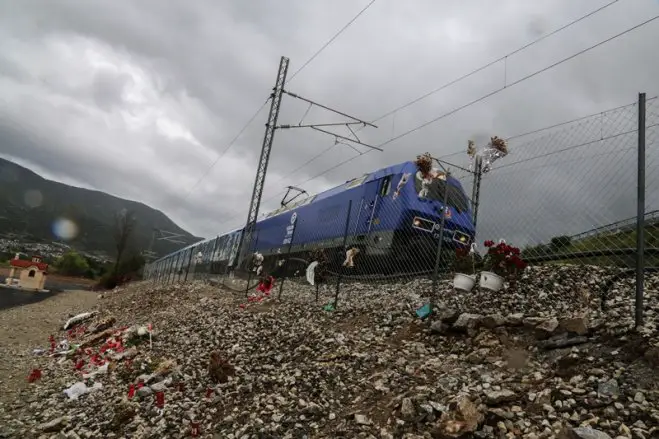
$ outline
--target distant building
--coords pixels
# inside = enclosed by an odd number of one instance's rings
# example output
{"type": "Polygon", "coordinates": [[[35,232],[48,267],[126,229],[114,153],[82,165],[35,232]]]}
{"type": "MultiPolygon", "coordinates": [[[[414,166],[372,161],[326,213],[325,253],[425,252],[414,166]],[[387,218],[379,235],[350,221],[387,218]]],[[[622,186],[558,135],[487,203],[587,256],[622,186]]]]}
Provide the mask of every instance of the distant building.
{"type": "Polygon", "coordinates": [[[19,254],[16,254],[14,258],[10,262],[10,271],[9,275],[6,279],[6,285],[28,290],[44,290],[48,267],[48,264],[43,262],[41,256],[36,255],[29,261],[19,259],[19,254]],[[19,272],[18,278],[16,278],[16,273],[17,269],[19,272]]]}

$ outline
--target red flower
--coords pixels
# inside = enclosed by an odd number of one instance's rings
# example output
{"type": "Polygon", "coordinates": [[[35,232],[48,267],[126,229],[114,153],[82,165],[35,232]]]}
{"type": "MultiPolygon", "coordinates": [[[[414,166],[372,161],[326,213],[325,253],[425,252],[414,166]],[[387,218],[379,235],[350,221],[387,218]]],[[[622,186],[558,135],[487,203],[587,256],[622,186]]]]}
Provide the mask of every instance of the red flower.
{"type": "Polygon", "coordinates": [[[522,270],[527,267],[527,263],[517,256],[513,255],[510,260],[510,261],[514,266],[520,270],[522,270]]]}
{"type": "Polygon", "coordinates": [[[486,259],[489,269],[502,276],[516,276],[520,270],[523,270],[527,264],[520,257],[521,253],[520,249],[507,244],[504,242],[500,242],[495,245],[493,241],[487,241],[485,243],[486,247],[489,247],[486,259]]]}
{"type": "Polygon", "coordinates": [[[41,371],[38,369],[33,369],[28,377],[28,382],[32,383],[40,379],[41,379],[42,375],[41,371]]]}

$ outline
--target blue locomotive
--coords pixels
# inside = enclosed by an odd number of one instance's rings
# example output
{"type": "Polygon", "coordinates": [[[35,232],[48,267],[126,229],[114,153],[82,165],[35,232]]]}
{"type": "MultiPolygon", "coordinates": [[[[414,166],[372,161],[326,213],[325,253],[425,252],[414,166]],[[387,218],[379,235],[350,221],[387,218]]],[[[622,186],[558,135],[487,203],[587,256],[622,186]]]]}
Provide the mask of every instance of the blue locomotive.
{"type": "MultiPolygon", "coordinates": [[[[269,272],[281,265],[281,261],[288,256],[287,271],[298,272],[309,262],[311,253],[323,249],[332,268],[337,269],[344,265],[347,249],[359,249],[350,272],[356,274],[388,274],[406,272],[423,272],[434,265],[440,235],[441,221],[444,214],[443,246],[448,249],[470,245],[474,238],[472,206],[459,181],[453,177],[441,175],[428,179],[423,176],[415,162],[409,161],[369,173],[316,195],[287,204],[268,214],[257,222],[255,236],[250,253],[257,252],[263,255],[263,268],[269,272]],[[446,195],[446,206],[443,202],[446,195]]],[[[237,264],[242,229],[237,229],[218,237],[195,244],[163,258],[158,262],[161,266],[174,258],[181,263],[171,262],[172,266],[180,270],[190,260],[197,271],[219,273],[237,264]]],[[[251,258],[245,258],[244,264],[249,265],[251,258]]]]}

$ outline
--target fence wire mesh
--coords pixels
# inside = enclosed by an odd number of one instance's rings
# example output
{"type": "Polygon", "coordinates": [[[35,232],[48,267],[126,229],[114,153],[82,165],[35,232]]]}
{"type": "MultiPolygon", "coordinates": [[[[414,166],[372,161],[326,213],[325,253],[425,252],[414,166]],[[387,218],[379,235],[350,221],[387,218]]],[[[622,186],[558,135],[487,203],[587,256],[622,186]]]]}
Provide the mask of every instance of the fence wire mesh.
{"type": "MultiPolygon", "coordinates": [[[[635,241],[637,184],[638,109],[635,103],[552,129],[514,138],[509,140],[509,154],[482,178],[477,241],[505,239],[507,243],[523,248],[522,256],[529,262],[538,263],[542,262],[592,264],[622,267],[633,267],[635,263],[636,245],[635,241]]],[[[647,215],[653,216],[651,207],[647,215]]]]}
{"type": "MultiPolygon", "coordinates": [[[[465,155],[447,161],[432,159],[431,172],[434,178],[426,180],[418,162],[370,173],[316,196],[298,200],[267,215],[258,223],[254,241],[249,244],[248,257],[238,264],[241,229],[198,243],[150,264],[145,270],[146,278],[165,283],[204,280],[247,295],[273,276],[274,288],[268,293],[285,298],[289,293],[319,301],[337,300],[341,285],[372,284],[404,283],[422,277],[446,277],[457,272],[475,273],[485,268],[481,264],[485,241],[504,241],[522,250],[519,256],[529,264],[569,264],[594,265],[619,270],[633,268],[636,262],[639,109],[636,102],[576,120],[508,138],[508,153],[483,174],[465,155]],[[458,257],[471,247],[472,241],[479,256],[467,267],[458,257]]],[[[659,103],[655,97],[646,102],[645,266],[659,266],[659,145],[659,103]]]]}

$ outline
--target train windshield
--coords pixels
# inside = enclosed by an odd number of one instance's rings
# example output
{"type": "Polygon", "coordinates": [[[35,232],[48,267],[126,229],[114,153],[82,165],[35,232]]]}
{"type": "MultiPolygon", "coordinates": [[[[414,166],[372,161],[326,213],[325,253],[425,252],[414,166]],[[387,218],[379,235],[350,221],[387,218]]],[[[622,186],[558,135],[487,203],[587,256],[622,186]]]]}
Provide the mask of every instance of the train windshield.
{"type": "Polygon", "coordinates": [[[444,180],[438,179],[434,179],[428,184],[424,184],[420,178],[415,178],[415,188],[417,193],[421,196],[430,200],[443,201],[445,192],[448,186],[447,200],[447,204],[455,209],[460,213],[468,211],[469,207],[469,202],[463,191],[459,187],[449,184],[444,180]]]}

